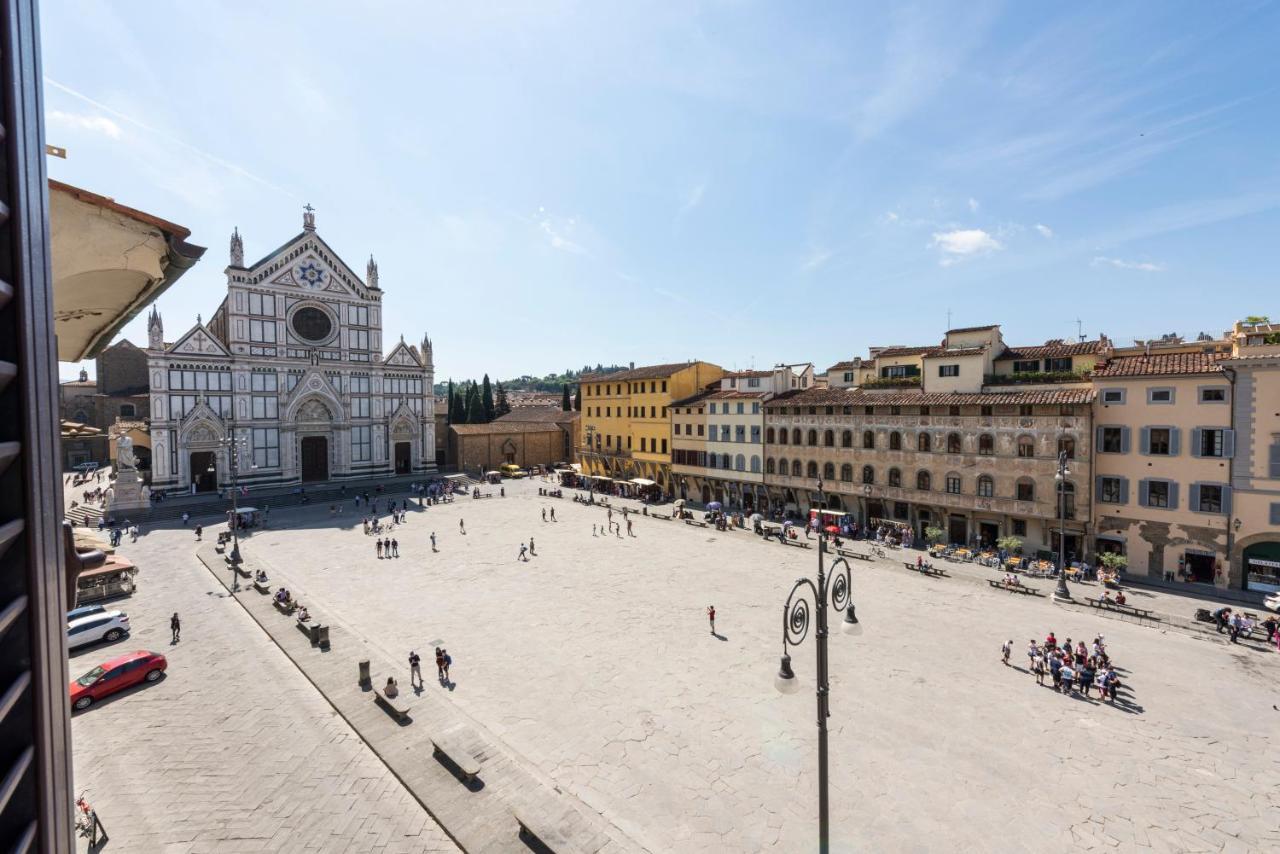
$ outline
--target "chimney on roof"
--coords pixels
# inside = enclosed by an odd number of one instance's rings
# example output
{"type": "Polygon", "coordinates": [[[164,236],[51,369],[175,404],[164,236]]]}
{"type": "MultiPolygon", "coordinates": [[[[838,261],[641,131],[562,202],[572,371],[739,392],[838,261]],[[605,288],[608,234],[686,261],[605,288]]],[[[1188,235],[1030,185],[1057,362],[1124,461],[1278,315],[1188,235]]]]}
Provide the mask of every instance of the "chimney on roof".
{"type": "Polygon", "coordinates": [[[630,361],[632,362],[629,362],[629,368],[630,370],[634,370],[635,366],[634,361],[630,361]]]}

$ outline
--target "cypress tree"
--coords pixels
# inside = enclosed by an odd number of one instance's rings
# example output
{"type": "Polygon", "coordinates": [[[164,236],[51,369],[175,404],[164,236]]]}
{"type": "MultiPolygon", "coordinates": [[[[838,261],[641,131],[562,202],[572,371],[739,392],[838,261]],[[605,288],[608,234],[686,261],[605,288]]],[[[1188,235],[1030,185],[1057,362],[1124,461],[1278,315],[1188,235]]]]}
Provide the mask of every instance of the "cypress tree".
{"type": "Polygon", "coordinates": [[[581,385],[580,383],[575,387],[573,403],[573,409],[576,411],[581,411],[581,385]]]}
{"type": "Polygon", "coordinates": [[[566,383],[562,385],[562,411],[568,411],[571,409],[571,402],[569,389],[569,385],[566,383]]]}
{"type": "Polygon", "coordinates": [[[495,406],[492,388],[488,374],[483,375],[482,398],[482,404],[484,415],[484,422],[491,422],[495,416],[495,406]]]}
{"type": "Polygon", "coordinates": [[[450,378],[447,385],[447,410],[446,417],[449,424],[455,423],[456,415],[456,402],[453,382],[450,378]]]}
{"type": "Polygon", "coordinates": [[[495,413],[495,417],[501,417],[511,412],[511,407],[509,403],[506,390],[502,383],[498,382],[496,386],[495,413]]]}
{"type": "Polygon", "coordinates": [[[468,390],[466,406],[466,423],[475,424],[486,423],[484,407],[479,388],[473,381],[468,390]]]}

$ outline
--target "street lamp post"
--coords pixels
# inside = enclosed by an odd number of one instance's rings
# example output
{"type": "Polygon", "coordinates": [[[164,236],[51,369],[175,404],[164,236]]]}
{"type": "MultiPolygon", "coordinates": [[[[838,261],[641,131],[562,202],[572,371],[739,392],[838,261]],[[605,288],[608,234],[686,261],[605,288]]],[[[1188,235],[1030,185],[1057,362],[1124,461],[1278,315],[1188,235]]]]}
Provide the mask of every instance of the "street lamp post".
{"type": "Polygon", "coordinates": [[[247,441],[243,436],[238,438],[233,435],[219,439],[219,445],[227,450],[229,472],[232,480],[231,494],[232,502],[232,508],[229,526],[231,530],[233,545],[228,559],[233,571],[232,592],[238,591],[238,565],[242,562],[238,544],[238,479],[239,455],[247,448],[247,441]]]}
{"type": "Polygon", "coordinates": [[[791,665],[788,647],[799,645],[807,637],[810,620],[810,596],[816,622],[816,654],[819,797],[819,853],[826,854],[830,851],[828,776],[828,740],[827,719],[829,715],[828,604],[838,612],[843,610],[842,630],[847,634],[856,635],[862,633],[851,598],[851,568],[843,557],[832,563],[830,575],[824,568],[825,540],[820,537],[818,547],[818,573],[816,583],[806,577],[798,578],[785,603],[783,613],[783,652],[775,684],[781,693],[795,693],[799,686],[791,665]],[[839,570],[843,564],[843,575],[839,570]]]}
{"type": "Polygon", "coordinates": [[[1070,601],[1072,597],[1067,585],[1065,571],[1066,567],[1065,512],[1066,479],[1070,473],[1068,466],[1066,449],[1059,452],[1055,480],[1058,502],[1059,531],[1058,580],[1056,589],[1053,595],[1055,599],[1070,601]]]}

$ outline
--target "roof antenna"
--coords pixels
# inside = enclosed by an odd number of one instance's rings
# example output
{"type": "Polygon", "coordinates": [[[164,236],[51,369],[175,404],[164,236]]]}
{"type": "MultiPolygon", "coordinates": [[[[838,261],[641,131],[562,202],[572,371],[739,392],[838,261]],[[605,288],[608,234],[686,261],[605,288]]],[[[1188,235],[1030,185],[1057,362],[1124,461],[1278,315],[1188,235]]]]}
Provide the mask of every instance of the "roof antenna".
{"type": "Polygon", "coordinates": [[[947,310],[947,319],[946,330],[950,331],[951,327],[952,317],[952,311],[949,307],[947,310]]]}
{"type": "Polygon", "coordinates": [[[1078,318],[1075,321],[1077,325],[1077,337],[1079,342],[1085,342],[1085,337],[1082,332],[1082,320],[1078,318]]]}

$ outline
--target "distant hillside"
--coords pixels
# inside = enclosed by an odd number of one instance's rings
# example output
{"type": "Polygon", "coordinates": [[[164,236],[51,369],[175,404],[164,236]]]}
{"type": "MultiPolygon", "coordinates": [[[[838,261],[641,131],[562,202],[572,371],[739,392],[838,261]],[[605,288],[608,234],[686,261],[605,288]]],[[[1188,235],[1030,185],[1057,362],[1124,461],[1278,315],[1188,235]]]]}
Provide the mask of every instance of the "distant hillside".
{"type": "MultiPolygon", "coordinates": [[[[496,381],[509,391],[536,391],[560,393],[563,385],[568,384],[572,388],[576,387],[579,377],[584,373],[610,373],[629,369],[628,366],[613,365],[605,366],[599,364],[594,367],[587,365],[578,370],[569,369],[562,373],[553,373],[540,377],[525,375],[515,378],[496,381]]],[[[434,392],[438,395],[443,395],[447,393],[448,384],[447,377],[445,382],[436,383],[434,392]]]]}

